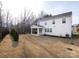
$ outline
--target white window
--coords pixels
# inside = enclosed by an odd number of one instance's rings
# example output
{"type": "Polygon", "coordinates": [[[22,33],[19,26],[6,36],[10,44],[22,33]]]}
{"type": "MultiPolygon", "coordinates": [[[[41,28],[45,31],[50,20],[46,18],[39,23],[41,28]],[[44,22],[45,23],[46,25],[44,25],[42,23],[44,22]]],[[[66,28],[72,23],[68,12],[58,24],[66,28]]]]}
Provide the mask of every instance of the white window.
{"type": "Polygon", "coordinates": [[[66,23],[66,18],[62,18],[62,23],[66,23]]]}
{"type": "Polygon", "coordinates": [[[42,33],[42,28],[39,28],[39,33],[42,33]]]}
{"type": "Polygon", "coordinates": [[[45,22],[45,25],[47,25],[47,22],[45,22]]]}
{"type": "Polygon", "coordinates": [[[55,20],[53,20],[52,24],[55,24],[55,20]]]}
{"type": "Polygon", "coordinates": [[[50,28],[50,32],[52,32],[52,28],[50,28]]]}
{"type": "Polygon", "coordinates": [[[45,32],[49,32],[49,28],[45,28],[45,32]]]}
{"type": "Polygon", "coordinates": [[[45,32],[52,32],[52,28],[45,28],[45,32]]]}
{"type": "Polygon", "coordinates": [[[47,29],[45,27],[45,32],[47,32],[47,29]]]}

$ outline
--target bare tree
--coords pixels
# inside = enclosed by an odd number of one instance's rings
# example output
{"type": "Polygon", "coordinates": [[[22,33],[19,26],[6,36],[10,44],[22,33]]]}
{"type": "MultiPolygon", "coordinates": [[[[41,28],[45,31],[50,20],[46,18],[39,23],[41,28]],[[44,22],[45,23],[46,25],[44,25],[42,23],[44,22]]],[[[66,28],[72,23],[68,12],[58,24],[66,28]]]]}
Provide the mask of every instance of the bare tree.
{"type": "Polygon", "coordinates": [[[29,10],[24,9],[24,13],[22,14],[21,15],[21,20],[22,20],[20,24],[19,22],[16,28],[19,29],[19,32],[24,33],[30,32],[30,26],[33,21],[34,21],[35,17],[33,13],[34,12],[32,12],[29,10]]]}
{"type": "Polygon", "coordinates": [[[5,17],[7,28],[10,29],[10,25],[11,19],[11,15],[8,9],[6,12],[6,15],[5,17]]]}
{"type": "Polygon", "coordinates": [[[6,24],[8,28],[8,24],[9,16],[9,11],[7,11],[6,14],[6,24]]]}
{"type": "Polygon", "coordinates": [[[2,6],[2,2],[0,0],[0,43],[2,41],[6,34],[8,34],[8,31],[6,30],[7,29],[2,26],[3,22],[3,11],[2,6]]]}
{"type": "Polygon", "coordinates": [[[0,0],[0,27],[2,27],[2,2],[0,0]]]}

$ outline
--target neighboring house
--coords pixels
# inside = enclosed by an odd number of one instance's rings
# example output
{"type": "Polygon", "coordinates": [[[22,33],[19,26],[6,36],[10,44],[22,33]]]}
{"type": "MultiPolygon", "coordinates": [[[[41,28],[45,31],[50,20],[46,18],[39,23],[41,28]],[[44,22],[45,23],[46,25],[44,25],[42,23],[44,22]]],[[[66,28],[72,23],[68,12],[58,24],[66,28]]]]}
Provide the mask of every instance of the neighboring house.
{"type": "Polygon", "coordinates": [[[68,36],[71,37],[72,31],[72,12],[66,12],[68,13],[64,13],[52,16],[44,17],[39,19],[35,21],[33,25],[31,27],[31,34],[34,35],[38,35],[36,36],[42,35],[46,35],[59,36],[64,37],[68,36]]]}
{"type": "Polygon", "coordinates": [[[79,24],[76,24],[72,26],[72,30],[74,35],[79,35],[79,24]]]}

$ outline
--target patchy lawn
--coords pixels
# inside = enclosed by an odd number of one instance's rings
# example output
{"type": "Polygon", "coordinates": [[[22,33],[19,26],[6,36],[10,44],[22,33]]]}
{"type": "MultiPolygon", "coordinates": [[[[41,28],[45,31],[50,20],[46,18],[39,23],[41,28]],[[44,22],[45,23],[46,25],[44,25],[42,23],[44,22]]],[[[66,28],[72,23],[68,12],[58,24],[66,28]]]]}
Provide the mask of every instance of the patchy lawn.
{"type": "Polygon", "coordinates": [[[9,58],[14,57],[18,58],[21,57],[25,57],[23,47],[22,48],[23,44],[21,41],[21,43],[19,42],[17,47],[13,47],[14,43],[12,40],[12,38],[8,35],[7,35],[0,44],[0,55],[1,59],[2,57],[7,58],[11,57],[9,58]]]}
{"type": "Polygon", "coordinates": [[[16,42],[12,41],[12,39],[8,34],[0,44],[0,57],[11,57],[15,58],[16,56],[16,58],[27,57],[25,58],[30,57],[40,57],[38,58],[45,57],[50,57],[48,58],[54,57],[58,57],[56,58],[61,57],[67,57],[65,58],[70,57],[79,57],[79,42],[78,38],[76,39],[71,40],[64,38],[51,37],[47,36],[35,36],[27,34],[28,35],[21,35],[19,36],[19,40],[18,45],[16,42]],[[74,44],[73,45],[71,44],[73,41],[74,44]]]}

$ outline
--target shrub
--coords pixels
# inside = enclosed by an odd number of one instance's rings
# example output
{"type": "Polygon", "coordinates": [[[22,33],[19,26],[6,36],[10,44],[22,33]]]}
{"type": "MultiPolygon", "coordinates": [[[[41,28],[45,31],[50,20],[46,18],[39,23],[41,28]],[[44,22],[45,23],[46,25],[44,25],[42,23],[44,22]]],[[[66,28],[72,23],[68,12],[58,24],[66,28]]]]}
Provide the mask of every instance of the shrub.
{"type": "Polygon", "coordinates": [[[19,36],[15,29],[11,29],[10,35],[11,35],[14,41],[18,41],[19,40],[19,36]]]}

